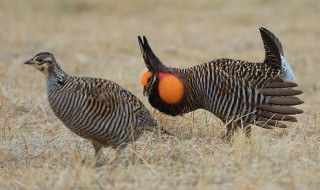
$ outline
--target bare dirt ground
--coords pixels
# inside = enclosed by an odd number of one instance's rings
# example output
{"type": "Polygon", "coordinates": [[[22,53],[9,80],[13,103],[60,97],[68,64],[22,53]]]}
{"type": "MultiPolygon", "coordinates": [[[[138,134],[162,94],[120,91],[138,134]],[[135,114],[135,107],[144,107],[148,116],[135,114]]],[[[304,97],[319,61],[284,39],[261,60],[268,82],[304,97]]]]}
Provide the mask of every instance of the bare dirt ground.
{"type": "MultiPolygon", "coordinates": [[[[14,0],[8,1],[0,0],[0,183],[0,189],[300,189],[320,189],[320,128],[319,124],[320,92],[320,45],[320,4],[318,0],[252,1],[167,0],[163,1],[91,1],[61,0],[44,2],[40,0],[22,1],[14,0]],[[146,71],[137,42],[137,35],[146,35],[152,47],[165,64],[178,67],[188,67],[218,58],[227,57],[261,62],[265,56],[258,28],[264,26],[276,34],[282,42],[286,58],[291,64],[294,70],[299,84],[304,93],[300,97],[306,102],[300,107],[306,112],[299,117],[299,122],[286,129],[267,130],[254,127],[252,136],[249,143],[241,134],[236,135],[233,143],[224,142],[218,136],[223,129],[223,124],[211,113],[200,110],[181,117],[170,117],[153,110],[154,115],[168,131],[175,133],[176,137],[159,137],[155,134],[145,133],[137,143],[126,148],[122,157],[115,162],[97,169],[93,167],[93,149],[90,143],[72,133],[53,115],[47,101],[44,75],[22,63],[41,51],[51,51],[67,73],[74,75],[99,77],[112,80],[136,94],[151,109],[147,99],[142,96],[142,88],[139,81],[142,73],[146,71]]],[[[114,156],[114,151],[106,148],[104,154],[107,162],[114,156]]]]}

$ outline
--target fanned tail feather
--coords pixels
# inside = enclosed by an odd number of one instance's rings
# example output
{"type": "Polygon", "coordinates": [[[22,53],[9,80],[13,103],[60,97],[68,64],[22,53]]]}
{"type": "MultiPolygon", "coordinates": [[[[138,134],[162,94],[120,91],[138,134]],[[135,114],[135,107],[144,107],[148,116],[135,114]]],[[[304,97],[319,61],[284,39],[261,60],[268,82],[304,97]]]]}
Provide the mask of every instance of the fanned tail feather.
{"type": "Polygon", "coordinates": [[[258,108],[257,116],[255,124],[264,128],[271,129],[274,127],[285,128],[288,126],[281,121],[297,122],[297,119],[293,115],[300,114],[304,112],[299,109],[291,106],[299,105],[304,102],[297,97],[294,96],[301,94],[303,91],[292,89],[292,87],[297,87],[297,84],[292,82],[287,82],[279,80],[275,80],[270,82],[265,88],[259,89],[259,92],[267,98],[266,103],[255,106],[258,108]]]}
{"type": "Polygon", "coordinates": [[[274,80],[273,82],[267,84],[264,88],[291,88],[299,86],[296,83],[287,81],[283,81],[282,79],[276,79],[278,80],[274,80]]]}
{"type": "Polygon", "coordinates": [[[304,93],[300,90],[296,90],[289,88],[284,89],[280,88],[267,88],[265,89],[260,89],[259,92],[264,95],[267,96],[289,96],[298,95],[304,93]]]}

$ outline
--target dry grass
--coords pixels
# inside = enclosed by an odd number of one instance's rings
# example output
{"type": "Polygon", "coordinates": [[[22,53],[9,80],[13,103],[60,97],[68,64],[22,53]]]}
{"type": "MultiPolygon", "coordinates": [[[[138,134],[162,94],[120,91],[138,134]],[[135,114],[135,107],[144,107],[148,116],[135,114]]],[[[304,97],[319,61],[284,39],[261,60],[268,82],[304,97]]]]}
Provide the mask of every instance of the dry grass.
{"type": "MultiPolygon", "coordinates": [[[[91,1],[61,0],[44,2],[40,0],[24,1],[11,0],[7,1],[1,0],[0,5],[0,140],[0,187],[4,189],[183,189],[320,189],[320,112],[319,45],[320,29],[319,25],[320,5],[317,0],[253,1],[196,1],[167,0],[163,1],[91,1]],[[249,143],[241,134],[236,136],[234,143],[230,144],[219,139],[218,135],[223,128],[222,123],[211,114],[200,110],[182,117],[171,118],[154,111],[155,117],[159,119],[164,127],[178,135],[174,138],[163,137],[159,139],[156,134],[146,134],[133,146],[129,146],[116,164],[110,164],[98,169],[92,167],[93,159],[93,149],[89,143],[68,131],[52,113],[47,103],[44,78],[41,73],[32,68],[22,65],[23,61],[40,51],[50,51],[54,53],[66,71],[70,74],[92,76],[110,79],[127,88],[149,105],[143,97],[139,80],[141,73],[146,70],[141,57],[136,35],[146,35],[155,51],[164,62],[171,66],[186,67],[217,58],[226,57],[258,61],[263,59],[264,53],[258,28],[263,25],[275,33],[283,43],[285,54],[295,70],[301,88],[305,93],[300,97],[306,102],[301,107],[306,111],[300,118],[300,122],[292,125],[286,130],[265,130],[255,127],[249,143]]],[[[105,149],[105,156],[108,161],[113,155],[113,150],[105,149]]]]}

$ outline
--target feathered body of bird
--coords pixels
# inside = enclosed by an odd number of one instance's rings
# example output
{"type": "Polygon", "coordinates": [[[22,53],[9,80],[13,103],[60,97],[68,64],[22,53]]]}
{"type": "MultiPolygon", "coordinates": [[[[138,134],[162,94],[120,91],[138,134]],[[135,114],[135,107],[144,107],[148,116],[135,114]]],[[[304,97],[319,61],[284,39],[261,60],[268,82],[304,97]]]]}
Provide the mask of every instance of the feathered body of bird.
{"type": "Polygon", "coordinates": [[[42,72],[46,75],[48,99],[51,109],[60,120],[73,132],[84,138],[91,140],[94,146],[96,152],[96,156],[99,156],[98,152],[100,152],[101,148],[110,146],[114,148],[120,147],[123,148],[126,144],[139,138],[143,130],[151,130],[156,129],[157,123],[152,117],[149,111],[138,98],[131,93],[115,83],[104,79],[85,77],[74,77],[69,75],[63,71],[51,53],[44,52],[38,54],[24,63],[33,66],[42,72]]]}
{"type": "Polygon", "coordinates": [[[260,28],[260,32],[262,37],[265,49],[265,61],[257,63],[224,58],[215,60],[189,68],[184,69],[167,67],[157,58],[150,47],[146,38],[138,38],[139,43],[146,66],[149,71],[143,75],[141,82],[144,87],[144,94],[147,95],[150,103],[153,107],[166,114],[173,116],[180,115],[199,109],[204,109],[211,112],[227,124],[227,130],[224,136],[229,136],[238,127],[245,127],[249,136],[251,123],[266,128],[271,129],[274,127],[287,127],[287,125],[281,121],[289,121],[294,122],[298,120],[293,115],[302,113],[303,111],[291,106],[304,103],[294,95],[300,95],[303,91],[292,89],[298,85],[293,82],[294,78],[293,72],[288,62],[285,60],[281,44],[277,37],[265,28],[260,28]]]}

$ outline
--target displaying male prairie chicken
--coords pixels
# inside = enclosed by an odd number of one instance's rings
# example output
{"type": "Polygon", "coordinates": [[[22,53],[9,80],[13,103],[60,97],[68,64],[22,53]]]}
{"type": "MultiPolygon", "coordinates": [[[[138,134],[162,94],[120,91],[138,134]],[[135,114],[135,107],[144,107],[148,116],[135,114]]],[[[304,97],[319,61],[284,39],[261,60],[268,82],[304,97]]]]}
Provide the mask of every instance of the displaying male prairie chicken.
{"type": "Polygon", "coordinates": [[[259,28],[265,49],[265,58],[263,62],[256,63],[247,61],[230,59],[224,58],[215,60],[186,69],[168,67],[163,64],[155,55],[149,45],[146,37],[138,37],[139,44],[141,49],[145,64],[149,71],[142,76],[141,82],[144,87],[144,93],[148,98],[150,103],[153,107],[166,114],[173,116],[180,115],[199,109],[204,109],[210,111],[224,122],[227,128],[223,137],[229,137],[236,129],[240,127],[245,129],[247,135],[251,134],[251,123],[264,128],[271,129],[275,127],[285,128],[287,125],[280,121],[285,121],[296,122],[297,120],[293,115],[302,113],[303,111],[292,106],[304,103],[294,95],[300,95],[303,91],[292,89],[298,85],[293,82],[294,78],[293,72],[289,64],[284,57],[282,46],[278,38],[265,28],[259,28]]]}
{"type": "MultiPolygon", "coordinates": [[[[138,139],[143,130],[151,130],[156,129],[157,123],[152,117],[147,109],[140,100],[131,93],[115,83],[104,79],[84,77],[75,77],[69,75],[63,71],[52,54],[47,52],[36,54],[32,59],[26,61],[25,64],[31,65],[45,74],[46,78],[48,99],[52,110],[59,119],[73,132],[84,138],[91,140],[94,147],[97,161],[98,161],[103,147],[124,148],[127,143],[138,139]]],[[[162,128],[160,132],[167,133],[162,128]]]]}

